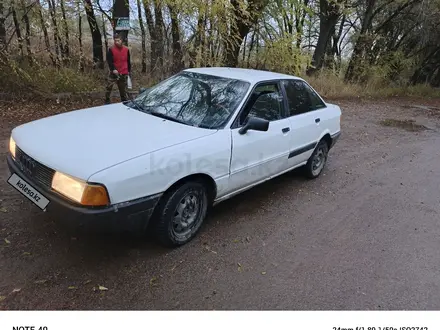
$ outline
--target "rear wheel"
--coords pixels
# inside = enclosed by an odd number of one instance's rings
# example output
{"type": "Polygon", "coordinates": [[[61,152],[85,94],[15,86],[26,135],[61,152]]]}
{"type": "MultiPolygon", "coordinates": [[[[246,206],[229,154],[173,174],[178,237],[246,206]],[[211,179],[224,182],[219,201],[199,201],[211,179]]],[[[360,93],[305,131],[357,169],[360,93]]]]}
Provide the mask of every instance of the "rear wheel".
{"type": "Polygon", "coordinates": [[[175,188],[164,196],[163,201],[159,204],[159,208],[157,214],[157,220],[155,228],[155,235],[161,244],[172,247],[182,245],[187,243],[195,237],[203,222],[206,216],[208,205],[208,193],[205,185],[202,182],[192,181],[183,184],[175,188]]]}
{"type": "Polygon", "coordinates": [[[304,168],[306,176],[311,179],[317,178],[322,172],[324,168],[327,161],[329,149],[327,142],[325,140],[321,140],[316,147],[313,153],[304,168]]]}

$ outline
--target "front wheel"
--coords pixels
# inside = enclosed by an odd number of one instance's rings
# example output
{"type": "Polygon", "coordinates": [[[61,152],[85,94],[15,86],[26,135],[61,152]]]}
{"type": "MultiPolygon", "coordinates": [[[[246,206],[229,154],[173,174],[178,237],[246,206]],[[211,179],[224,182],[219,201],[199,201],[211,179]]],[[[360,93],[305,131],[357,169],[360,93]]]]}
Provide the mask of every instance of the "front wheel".
{"type": "Polygon", "coordinates": [[[165,196],[163,201],[159,207],[158,217],[155,229],[155,235],[159,242],[166,246],[173,247],[183,245],[187,243],[195,237],[203,222],[206,216],[208,205],[208,195],[207,190],[204,184],[200,182],[187,182],[171,191],[165,196]]]}
{"type": "Polygon", "coordinates": [[[304,171],[305,169],[305,174],[308,178],[313,179],[317,178],[322,172],[324,168],[327,161],[329,149],[327,142],[323,140],[321,140],[316,147],[313,153],[305,166],[304,171]]]}

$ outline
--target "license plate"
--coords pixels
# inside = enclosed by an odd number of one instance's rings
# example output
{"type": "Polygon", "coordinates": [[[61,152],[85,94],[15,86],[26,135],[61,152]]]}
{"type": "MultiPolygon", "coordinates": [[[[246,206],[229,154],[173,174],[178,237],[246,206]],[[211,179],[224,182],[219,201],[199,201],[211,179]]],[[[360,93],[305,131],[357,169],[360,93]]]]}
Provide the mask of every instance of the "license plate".
{"type": "Polygon", "coordinates": [[[50,201],[28,183],[16,174],[15,173],[10,176],[7,182],[26,197],[41,209],[45,210],[50,201]]]}

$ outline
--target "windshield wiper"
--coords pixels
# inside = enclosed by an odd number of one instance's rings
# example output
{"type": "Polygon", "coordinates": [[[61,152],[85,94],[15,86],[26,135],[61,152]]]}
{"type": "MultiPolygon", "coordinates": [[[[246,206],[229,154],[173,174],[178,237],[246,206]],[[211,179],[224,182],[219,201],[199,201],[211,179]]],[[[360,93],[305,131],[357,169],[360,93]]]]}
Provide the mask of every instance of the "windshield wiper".
{"type": "Polygon", "coordinates": [[[162,118],[170,120],[176,122],[181,123],[186,125],[190,125],[190,124],[182,120],[180,120],[174,117],[170,116],[167,115],[160,112],[155,111],[151,111],[146,113],[162,118]]]}
{"type": "Polygon", "coordinates": [[[139,104],[136,100],[135,102],[135,99],[132,99],[128,101],[127,104],[131,102],[137,109],[138,110],[142,112],[145,112],[145,109],[141,106],[143,105],[139,104]]]}

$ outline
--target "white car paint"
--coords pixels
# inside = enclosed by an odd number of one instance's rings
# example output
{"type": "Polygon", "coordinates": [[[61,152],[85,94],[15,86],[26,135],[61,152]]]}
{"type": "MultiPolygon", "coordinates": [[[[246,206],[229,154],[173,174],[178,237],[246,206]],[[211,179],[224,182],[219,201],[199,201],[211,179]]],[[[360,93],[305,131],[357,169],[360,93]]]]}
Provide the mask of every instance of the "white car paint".
{"type": "Polygon", "coordinates": [[[239,129],[232,129],[232,158],[229,188],[230,192],[241,189],[254,184],[285,170],[288,166],[288,155],[291,142],[290,135],[290,131],[284,134],[282,133],[282,129],[290,126],[289,118],[286,118],[270,123],[268,131],[264,132],[258,131],[248,131],[244,136],[238,133],[239,129]]]}
{"type": "Polygon", "coordinates": [[[119,103],[111,105],[97,107],[69,112],[41,119],[19,126],[13,130],[12,135],[18,146],[26,153],[43,164],[53,169],[83,180],[88,180],[92,174],[130,159],[168,147],[216,133],[212,130],[203,129],[185,125],[142,113],[119,103]]]}
{"type": "Polygon", "coordinates": [[[248,81],[251,85],[245,97],[223,130],[211,130],[189,126],[149,115],[120,104],[116,104],[69,112],[28,123],[15,128],[12,133],[18,147],[44,165],[72,176],[92,182],[104,184],[109,192],[111,203],[116,204],[163,192],[180,179],[192,174],[206,174],[214,180],[217,186],[216,203],[264,181],[304,164],[313,152],[313,148],[297,156],[288,158],[292,152],[311,144],[316,143],[327,134],[333,135],[340,132],[341,109],[336,105],[326,103],[326,108],[272,122],[267,132],[249,131],[243,135],[238,134],[238,128],[230,128],[237,114],[256,83],[281,79],[303,79],[287,75],[255,70],[222,68],[202,68],[189,71],[248,81]],[[284,127],[290,127],[288,133],[281,132],[284,127]],[[321,122],[314,122],[318,116],[321,122]]]}

